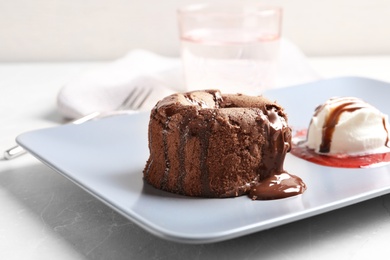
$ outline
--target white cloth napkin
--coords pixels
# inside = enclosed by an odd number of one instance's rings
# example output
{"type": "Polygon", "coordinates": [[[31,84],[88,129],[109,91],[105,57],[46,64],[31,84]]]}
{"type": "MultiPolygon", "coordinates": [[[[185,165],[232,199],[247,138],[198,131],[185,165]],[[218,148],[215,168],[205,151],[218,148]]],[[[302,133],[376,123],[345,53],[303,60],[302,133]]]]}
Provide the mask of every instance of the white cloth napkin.
{"type": "MultiPolygon", "coordinates": [[[[146,101],[141,108],[141,110],[150,110],[158,100],[174,92],[186,91],[182,77],[181,68],[181,63],[179,58],[170,58],[155,54],[149,51],[137,49],[129,52],[127,55],[100,68],[89,72],[77,78],[70,82],[60,90],[57,98],[58,110],[65,117],[71,119],[77,118],[98,111],[108,112],[117,109],[134,87],[146,85],[158,89],[146,101]]],[[[308,64],[304,55],[292,42],[286,39],[282,39],[278,76],[276,82],[276,87],[281,87],[298,84],[315,80],[319,78],[312,68],[308,64]]]]}

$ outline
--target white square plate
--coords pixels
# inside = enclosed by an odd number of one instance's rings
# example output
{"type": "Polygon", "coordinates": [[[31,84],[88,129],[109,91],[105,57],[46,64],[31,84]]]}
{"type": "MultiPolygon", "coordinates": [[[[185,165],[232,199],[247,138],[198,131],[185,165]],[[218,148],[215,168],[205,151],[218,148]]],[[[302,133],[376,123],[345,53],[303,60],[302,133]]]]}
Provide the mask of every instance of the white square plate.
{"type": "MultiPolygon", "coordinates": [[[[322,213],[388,193],[390,189],[390,165],[368,169],[346,169],[325,167],[304,161],[289,154],[286,159],[285,168],[288,172],[300,176],[307,185],[308,189],[303,195],[279,200],[263,201],[252,201],[247,196],[225,199],[216,199],[194,198],[177,195],[154,189],[142,181],[142,171],[148,156],[147,129],[150,114],[141,113],[132,115],[123,115],[85,123],[80,125],[67,125],[25,133],[16,138],[19,144],[43,162],[134,222],[154,234],[169,240],[188,243],[206,243],[225,240],[263,230],[322,213]]],[[[306,128],[316,106],[333,96],[351,96],[360,97],[377,107],[386,114],[390,114],[390,84],[366,78],[347,77],[331,79],[287,88],[271,90],[265,93],[267,97],[280,103],[288,113],[290,125],[295,129],[306,128]]]]}

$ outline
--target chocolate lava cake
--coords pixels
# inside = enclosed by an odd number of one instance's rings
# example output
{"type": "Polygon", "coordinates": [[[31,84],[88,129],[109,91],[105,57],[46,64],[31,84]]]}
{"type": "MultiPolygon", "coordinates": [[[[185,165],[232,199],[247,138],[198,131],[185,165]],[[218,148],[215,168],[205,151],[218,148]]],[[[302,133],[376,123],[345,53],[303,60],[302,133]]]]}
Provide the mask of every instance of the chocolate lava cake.
{"type": "Polygon", "coordinates": [[[189,196],[208,197],[233,197],[248,194],[253,187],[263,180],[273,175],[282,173],[284,157],[291,147],[291,129],[287,123],[287,116],[281,106],[261,96],[250,96],[239,94],[222,94],[217,90],[203,90],[184,93],[179,93],[168,96],[157,103],[151,112],[148,132],[150,156],[144,170],[144,179],[153,186],[159,189],[189,196]]]}

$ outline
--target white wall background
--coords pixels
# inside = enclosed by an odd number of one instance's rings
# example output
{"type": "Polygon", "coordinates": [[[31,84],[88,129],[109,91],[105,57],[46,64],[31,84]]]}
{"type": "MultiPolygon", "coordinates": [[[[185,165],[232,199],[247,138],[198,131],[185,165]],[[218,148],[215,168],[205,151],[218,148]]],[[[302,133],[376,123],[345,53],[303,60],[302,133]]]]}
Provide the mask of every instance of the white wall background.
{"type": "MultiPolygon", "coordinates": [[[[176,8],[189,3],[205,1],[187,0],[0,0],[0,61],[60,61],[103,60],[117,58],[133,48],[145,48],[164,55],[175,56],[179,54],[179,44],[177,35],[176,8]]],[[[324,1],[304,0],[258,0],[261,2],[281,5],[284,9],[283,34],[299,46],[308,56],[329,55],[369,55],[390,54],[390,0],[328,0],[324,1]]],[[[211,2],[224,2],[227,0],[207,0],[211,2]]]]}

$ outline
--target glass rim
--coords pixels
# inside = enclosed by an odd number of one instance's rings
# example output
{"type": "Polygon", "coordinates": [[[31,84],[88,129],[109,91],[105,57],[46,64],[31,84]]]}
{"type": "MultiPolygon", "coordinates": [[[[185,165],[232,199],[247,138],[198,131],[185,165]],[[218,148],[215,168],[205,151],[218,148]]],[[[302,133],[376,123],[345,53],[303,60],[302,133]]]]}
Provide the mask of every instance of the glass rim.
{"type": "Polygon", "coordinates": [[[279,6],[268,5],[259,3],[195,3],[179,7],[177,10],[178,15],[199,16],[233,16],[256,15],[264,15],[272,11],[276,14],[281,14],[283,7],[279,6]],[[219,11],[218,8],[223,8],[219,11]],[[249,9],[245,9],[246,6],[249,9]]]}

